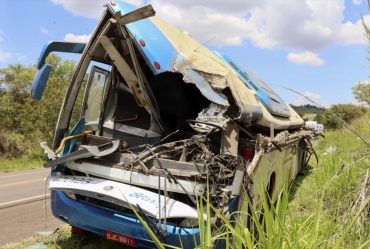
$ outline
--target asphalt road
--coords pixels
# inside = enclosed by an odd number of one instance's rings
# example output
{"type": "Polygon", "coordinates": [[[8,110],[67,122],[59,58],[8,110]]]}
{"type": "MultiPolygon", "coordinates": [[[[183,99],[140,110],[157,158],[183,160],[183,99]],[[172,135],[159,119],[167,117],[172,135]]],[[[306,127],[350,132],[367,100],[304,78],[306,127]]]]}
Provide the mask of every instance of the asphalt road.
{"type": "Polygon", "coordinates": [[[5,205],[12,202],[29,198],[33,198],[37,196],[45,195],[45,179],[50,174],[50,169],[36,169],[30,170],[0,174],[0,208],[5,205]]]}
{"type": "Polygon", "coordinates": [[[50,169],[35,169],[11,173],[0,174],[0,248],[6,244],[20,241],[38,232],[47,231],[51,231],[61,224],[62,222],[53,217],[50,208],[49,190],[46,193],[46,201],[45,198],[45,179],[50,174],[50,169]]]}

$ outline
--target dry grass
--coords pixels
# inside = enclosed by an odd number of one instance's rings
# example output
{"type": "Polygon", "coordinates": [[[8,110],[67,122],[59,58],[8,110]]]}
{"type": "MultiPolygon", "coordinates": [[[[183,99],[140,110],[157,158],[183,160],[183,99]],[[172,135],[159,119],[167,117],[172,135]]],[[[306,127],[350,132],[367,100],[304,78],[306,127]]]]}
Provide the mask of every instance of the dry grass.
{"type": "Polygon", "coordinates": [[[50,236],[35,235],[22,241],[17,243],[9,244],[5,245],[2,249],[23,249],[33,245],[42,244],[46,246],[51,249],[72,249],[76,248],[81,249],[129,249],[130,247],[117,243],[109,241],[103,238],[93,235],[71,235],[70,226],[66,225],[62,225],[56,233],[50,236]]]}

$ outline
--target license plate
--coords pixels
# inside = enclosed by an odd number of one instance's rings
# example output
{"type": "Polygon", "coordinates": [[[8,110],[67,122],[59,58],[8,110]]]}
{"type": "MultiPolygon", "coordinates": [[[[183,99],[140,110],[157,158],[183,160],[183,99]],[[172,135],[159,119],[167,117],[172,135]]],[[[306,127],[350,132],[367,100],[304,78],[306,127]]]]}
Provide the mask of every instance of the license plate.
{"type": "Polygon", "coordinates": [[[132,246],[136,246],[136,242],[135,238],[134,238],[127,236],[119,234],[109,231],[105,231],[105,233],[106,239],[110,240],[124,244],[132,246]]]}

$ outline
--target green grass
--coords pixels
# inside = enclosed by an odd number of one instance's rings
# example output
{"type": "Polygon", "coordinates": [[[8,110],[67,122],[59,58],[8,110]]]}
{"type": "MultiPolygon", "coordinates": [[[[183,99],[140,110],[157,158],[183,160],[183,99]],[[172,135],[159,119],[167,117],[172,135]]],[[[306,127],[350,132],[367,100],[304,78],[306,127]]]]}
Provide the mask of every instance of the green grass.
{"type": "Polygon", "coordinates": [[[40,159],[30,159],[27,157],[23,157],[21,158],[9,160],[1,160],[0,163],[0,173],[5,173],[23,170],[29,169],[42,168],[42,165],[46,162],[40,159]]]}
{"type": "MultiPolygon", "coordinates": [[[[342,129],[337,131],[325,132],[326,139],[320,139],[315,147],[317,154],[321,155],[331,146],[336,146],[337,150],[331,154],[319,156],[320,164],[311,169],[311,173],[305,177],[298,177],[293,186],[293,191],[292,199],[289,205],[293,215],[294,221],[299,223],[303,221],[313,213],[317,205],[323,190],[325,190],[322,206],[323,211],[320,218],[323,222],[319,236],[327,240],[324,244],[330,243],[337,240],[339,235],[348,227],[359,207],[353,207],[361,191],[364,179],[369,162],[369,148],[349,130],[342,129]]],[[[346,238],[342,248],[356,248],[364,240],[369,238],[368,232],[369,226],[365,219],[359,224],[350,230],[351,236],[346,238]]],[[[366,137],[370,137],[370,127],[367,125],[370,121],[370,117],[366,116],[361,119],[354,121],[353,126],[362,134],[366,137]]],[[[314,162],[311,159],[311,166],[314,162]]]]}

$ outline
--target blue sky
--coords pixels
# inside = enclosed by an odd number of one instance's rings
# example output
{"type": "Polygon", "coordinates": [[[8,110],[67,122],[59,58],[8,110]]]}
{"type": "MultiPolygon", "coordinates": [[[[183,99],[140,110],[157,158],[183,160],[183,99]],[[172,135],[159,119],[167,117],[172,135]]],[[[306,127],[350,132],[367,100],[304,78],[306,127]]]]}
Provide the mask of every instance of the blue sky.
{"type": "MultiPolygon", "coordinates": [[[[254,1],[236,0],[225,1],[221,0],[178,0],[174,1],[158,0],[126,0],[137,6],[152,2],[158,16],[180,29],[188,32],[202,43],[214,37],[206,46],[227,54],[268,83],[280,85],[291,88],[311,98],[320,104],[326,106],[339,103],[356,103],[350,88],[361,81],[368,81],[370,63],[367,59],[367,46],[360,21],[360,15],[364,15],[366,22],[370,24],[370,17],[366,1],[356,0],[265,0],[254,1]]],[[[0,0],[0,68],[4,68],[10,63],[30,64],[36,62],[44,44],[51,40],[86,41],[93,30],[103,9],[105,0],[32,0],[0,0]]],[[[287,103],[302,104],[308,103],[305,99],[290,91],[272,86],[287,103]]],[[[77,59],[79,57],[64,57],[77,59]]]]}

